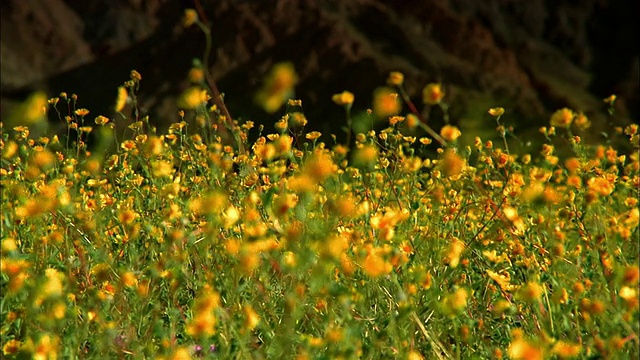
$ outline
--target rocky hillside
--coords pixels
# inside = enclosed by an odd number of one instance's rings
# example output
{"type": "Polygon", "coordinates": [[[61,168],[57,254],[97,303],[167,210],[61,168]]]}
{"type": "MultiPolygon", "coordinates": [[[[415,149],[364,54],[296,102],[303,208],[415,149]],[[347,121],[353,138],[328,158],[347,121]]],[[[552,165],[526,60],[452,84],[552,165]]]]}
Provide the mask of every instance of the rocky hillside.
{"type": "Polygon", "coordinates": [[[1,2],[1,65],[2,117],[33,89],[44,89],[52,96],[62,91],[78,94],[81,105],[96,114],[110,115],[117,87],[127,80],[130,70],[136,69],[144,76],[140,96],[142,107],[158,125],[178,120],[175,97],[187,86],[186,75],[193,58],[203,56],[204,38],[196,27],[181,27],[182,10],[203,3],[205,20],[211,27],[214,45],[210,68],[234,116],[269,124],[276,120],[253,104],[253,98],[265,73],[278,61],[293,61],[300,79],[295,96],[302,99],[312,127],[325,132],[338,132],[343,112],[330,101],[331,94],[347,89],[356,94],[355,108],[368,108],[373,88],[384,84],[388,71],[403,71],[409,93],[419,101],[421,88],[428,82],[441,81],[445,86],[453,120],[463,128],[477,127],[479,122],[488,121],[486,109],[492,106],[505,106],[517,128],[530,128],[547,121],[550,112],[566,105],[593,117],[596,132],[607,124],[602,99],[613,92],[620,96],[614,121],[621,123],[636,122],[639,113],[638,78],[638,3],[621,0],[548,1],[488,0],[409,0],[398,2],[375,0],[300,0],[254,1],[100,0],[85,2],[58,0],[9,0],[1,2]]]}

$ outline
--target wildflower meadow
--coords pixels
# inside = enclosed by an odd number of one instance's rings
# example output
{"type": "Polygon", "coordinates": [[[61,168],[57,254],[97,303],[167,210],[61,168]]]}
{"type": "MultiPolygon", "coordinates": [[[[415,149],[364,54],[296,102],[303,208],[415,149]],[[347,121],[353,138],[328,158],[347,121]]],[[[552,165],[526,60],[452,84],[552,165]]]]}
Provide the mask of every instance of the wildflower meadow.
{"type": "MultiPolygon", "coordinates": [[[[208,74],[206,62],[196,62],[187,75],[192,85],[177,100],[182,109],[168,129],[161,132],[137,108],[137,92],[144,84],[143,75],[134,70],[118,90],[114,117],[91,113],[76,95],[63,93],[53,98],[38,92],[25,102],[19,122],[0,128],[2,208],[0,332],[3,358],[244,359],[629,359],[639,357],[639,178],[638,124],[609,129],[609,143],[589,144],[581,138],[591,121],[577,109],[558,109],[539,133],[538,145],[510,150],[518,136],[509,125],[516,121],[498,104],[479,116],[494,123],[497,135],[491,140],[464,133],[445,116],[445,126],[433,129],[421,108],[440,107],[447,115],[446,84],[425,84],[421,101],[413,101],[403,88],[404,74],[392,72],[373,93],[370,111],[352,114],[353,94],[346,90],[333,96],[334,105],[344,108],[344,126],[339,137],[310,130],[313,121],[305,117],[301,101],[291,98],[297,78],[290,63],[276,64],[254,100],[273,116],[275,132],[230,115],[208,74]],[[39,135],[47,116],[56,118],[65,130],[57,135],[39,135]]],[[[187,12],[186,25],[198,23],[196,14],[187,12]]],[[[614,109],[615,96],[605,100],[614,109]]]]}

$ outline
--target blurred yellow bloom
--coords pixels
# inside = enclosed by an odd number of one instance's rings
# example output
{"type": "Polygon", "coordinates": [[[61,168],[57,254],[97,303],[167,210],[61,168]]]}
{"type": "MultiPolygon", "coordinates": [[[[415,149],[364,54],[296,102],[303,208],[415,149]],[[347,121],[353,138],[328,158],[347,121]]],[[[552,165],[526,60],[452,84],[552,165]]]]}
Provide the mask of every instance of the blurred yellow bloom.
{"type": "Polygon", "coordinates": [[[318,139],[321,135],[321,133],[317,131],[314,131],[307,133],[305,136],[306,139],[310,140],[314,140],[318,139]]]}
{"type": "Polygon", "coordinates": [[[345,106],[351,106],[354,101],[354,96],[351,92],[347,91],[343,91],[343,92],[338,94],[334,94],[332,97],[332,101],[338,105],[345,106]]]}
{"type": "Polygon", "coordinates": [[[244,324],[245,328],[252,330],[259,324],[260,320],[260,318],[251,305],[243,305],[243,310],[245,318],[244,324]]]}
{"type": "Polygon", "coordinates": [[[189,81],[195,84],[198,84],[203,82],[205,78],[204,72],[201,68],[197,67],[194,67],[190,69],[188,73],[188,77],[189,81]]]}
{"type": "Polygon", "coordinates": [[[215,328],[217,321],[214,312],[220,305],[220,298],[218,294],[207,286],[203,289],[201,294],[196,299],[192,308],[193,316],[191,320],[187,323],[186,330],[187,334],[194,337],[212,336],[216,333],[215,328]]]}
{"type": "Polygon", "coordinates": [[[283,62],[275,65],[267,77],[263,86],[256,96],[256,102],[263,107],[264,110],[269,113],[273,113],[279,109],[283,104],[293,96],[293,89],[298,80],[293,64],[289,62],[283,62]]]}
{"type": "Polygon", "coordinates": [[[387,84],[391,86],[401,86],[403,83],[404,79],[404,75],[400,72],[395,71],[390,73],[388,78],[387,80],[387,84]]]}
{"type": "Polygon", "coordinates": [[[575,117],[573,121],[574,127],[575,125],[578,129],[583,131],[587,129],[591,126],[591,122],[584,113],[580,112],[575,117]]]}
{"type": "Polygon", "coordinates": [[[449,315],[453,315],[458,314],[464,310],[467,305],[469,294],[467,290],[463,288],[457,288],[453,293],[446,295],[442,302],[442,309],[445,313],[449,315]]]}
{"type": "Polygon", "coordinates": [[[192,86],[183,92],[180,96],[178,100],[178,107],[185,109],[195,109],[205,104],[210,98],[207,91],[197,86],[192,86]]]}
{"type": "Polygon", "coordinates": [[[373,145],[365,145],[356,149],[353,156],[353,166],[360,168],[373,169],[377,161],[379,154],[377,147],[373,145]]]}
{"type": "Polygon", "coordinates": [[[334,172],[334,164],[331,158],[327,153],[321,152],[315,152],[305,163],[303,169],[303,173],[311,177],[315,182],[319,183],[323,181],[328,177],[334,172]]]}
{"type": "Polygon", "coordinates": [[[447,149],[444,153],[439,163],[438,162],[438,167],[442,172],[445,177],[450,177],[455,176],[460,174],[464,168],[466,164],[465,160],[461,157],[452,149],[447,149]]]}
{"type": "Polygon", "coordinates": [[[574,112],[567,108],[563,108],[558,110],[552,114],[550,121],[550,125],[556,127],[563,127],[568,128],[571,124],[575,116],[574,112]]]}
{"type": "Polygon", "coordinates": [[[16,107],[16,110],[13,111],[9,119],[9,124],[16,125],[25,125],[29,126],[46,121],[46,116],[48,104],[48,98],[44,92],[39,91],[30,95],[28,99],[23,103],[16,107]]]}
{"type": "Polygon", "coordinates": [[[117,112],[121,112],[124,108],[127,102],[128,96],[128,92],[126,88],[122,86],[118,88],[118,90],[115,107],[115,111],[117,112]]]}
{"type": "Polygon", "coordinates": [[[592,177],[587,182],[588,188],[596,193],[601,196],[606,196],[610,195],[613,191],[615,186],[610,181],[603,177],[592,177]]]}
{"type": "Polygon", "coordinates": [[[465,248],[465,244],[457,238],[453,238],[449,248],[449,250],[446,256],[446,261],[450,267],[454,268],[458,266],[460,260],[460,256],[465,248]]]}
{"type": "Polygon", "coordinates": [[[560,340],[555,343],[551,351],[555,355],[556,355],[561,359],[567,359],[575,357],[580,354],[582,350],[582,346],[578,344],[573,344],[560,340]]]}
{"type": "Polygon", "coordinates": [[[13,355],[17,353],[20,349],[22,347],[22,343],[19,341],[14,339],[10,339],[12,340],[7,341],[3,347],[3,354],[6,355],[13,355]]]}
{"type": "Polygon", "coordinates": [[[522,286],[519,290],[517,296],[520,299],[527,302],[533,302],[540,301],[541,295],[543,294],[544,290],[543,286],[535,282],[531,281],[522,286]]]}
{"type": "Polygon", "coordinates": [[[152,162],[152,168],[154,176],[159,177],[169,177],[173,174],[174,170],[173,165],[172,163],[168,161],[159,160],[157,161],[152,162]]]}
{"type": "Polygon", "coordinates": [[[538,346],[534,345],[522,338],[517,338],[512,341],[508,349],[508,353],[510,358],[514,360],[543,360],[544,356],[542,348],[538,346]]]}
{"type": "Polygon", "coordinates": [[[442,88],[441,84],[437,83],[429,83],[423,90],[423,101],[425,104],[432,105],[439,104],[442,100],[445,94],[444,90],[442,88]]]}
{"type": "Polygon", "coordinates": [[[188,27],[194,24],[198,19],[198,15],[195,9],[189,8],[185,9],[184,13],[183,22],[184,27],[188,27]]]}
{"type": "Polygon", "coordinates": [[[495,107],[497,108],[492,108],[488,110],[488,112],[491,116],[495,117],[499,117],[503,115],[505,111],[504,108],[500,107],[495,107]]]}
{"type": "Polygon", "coordinates": [[[375,250],[367,254],[362,263],[362,268],[365,273],[366,274],[371,277],[378,277],[387,274],[392,271],[392,266],[375,250]]]}
{"type": "Polygon", "coordinates": [[[446,125],[441,128],[440,134],[446,141],[450,141],[452,142],[458,139],[462,134],[460,130],[456,127],[451,125],[446,125]]]}
{"type": "Polygon", "coordinates": [[[374,92],[373,101],[373,112],[376,116],[380,118],[384,118],[395,115],[399,113],[401,109],[401,104],[398,98],[398,94],[390,88],[384,87],[378,89],[374,92]]]}
{"type": "Polygon", "coordinates": [[[49,268],[45,270],[46,281],[42,286],[40,295],[46,298],[58,296],[62,296],[63,288],[62,280],[64,277],[64,275],[55,269],[49,268]]]}

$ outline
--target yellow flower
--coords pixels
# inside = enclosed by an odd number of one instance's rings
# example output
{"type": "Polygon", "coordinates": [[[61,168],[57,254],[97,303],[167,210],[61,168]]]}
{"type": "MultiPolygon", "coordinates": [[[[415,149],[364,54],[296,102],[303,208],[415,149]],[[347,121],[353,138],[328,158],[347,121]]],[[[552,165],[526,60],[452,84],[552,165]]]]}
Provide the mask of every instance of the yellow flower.
{"type": "Polygon", "coordinates": [[[623,299],[628,307],[633,309],[638,307],[639,303],[638,297],[638,293],[636,289],[627,286],[623,286],[620,290],[619,292],[619,296],[623,299]]]}
{"type": "Polygon", "coordinates": [[[119,222],[125,225],[128,225],[132,223],[138,216],[138,215],[135,211],[127,209],[123,210],[121,210],[118,214],[118,218],[119,222]]]}
{"type": "Polygon", "coordinates": [[[369,276],[375,278],[386,274],[391,272],[392,268],[391,264],[386,261],[378,252],[374,250],[369,253],[364,259],[362,265],[363,271],[369,276]]]}
{"type": "Polygon", "coordinates": [[[174,170],[173,165],[171,162],[167,161],[155,161],[153,162],[152,163],[152,168],[154,176],[159,177],[169,177],[173,174],[174,170]]]}
{"type": "Polygon", "coordinates": [[[463,242],[456,238],[454,238],[449,248],[449,251],[446,256],[446,261],[450,267],[454,268],[458,266],[460,260],[460,256],[464,250],[465,246],[463,242]]]}
{"type": "Polygon", "coordinates": [[[378,157],[378,149],[373,145],[365,145],[357,148],[353,156],[353,166],[363,169],[373,169],[377,161],[378,157]]]}
{"type": "Polygon", "coordinates": [[[310,140],[314,140],[318,139],[321,135],[321,133],[317,131],[314,131],[307,133],[305,136],[306,139],[310,140]]]}
{"type": "Polygon", "coordinates": [[[7,341],[3,347],[3,354],[6,355],[13,355],[17,353],[20,349],[22,345],[23,344],[19,341],[14,339],[7,341]]]}
{"type": "Polygon", "coordinates": [[[587,117],[586,115],[581,112],[575,116],[573,123],[578,129],[583,131],[587,129],[591,126],[591,122],[587,117]]]}
{"type": "Polygon", "coordinates": [[[603,177],[592,177],[587,182],[588,188],[596,193],[601,196],[607,196],[612,193],[614,189],[614,185],[605,178],[603,177]]]}
{"type": "Polygon", "coordinates": [[[197,86],[193,86],[184,91],[180,96],[178,100],[178,106],[185,109],[195,109],[205,104],[210,98],[207,91],[197,86]]]}
{"type": "Polygon", "coordinates": [[[188,27],[192,25],[197,21],[198,21],[198,15],[195,9],[194,9],[188,8],[190,9],[185,9],[184,13],[183,22],[184,27],[188,27]]]}
{"type": "Polygon", "coordinates": [[[303,174],[307,175],[311,178],[317,183],[324,181],[328,177],[334,172],[334,165],[332,160],[330,156],[323,152],[317,152],[308,159],[304,166],[303,170],[303,174]]]}
{"type": "Polygon", "coordinates": [[[408,114],[406,117],[405,122],[406,126],[410,129],[414,129],[418,124],[420,121],[418,117],[416,115],[412,114],[408,114]]]}
{"type": "Polygon", "coordinates": [[[252,330],[259,324],[260,320],[260,318],[251,305],[246,305],[244,306],[243,307],[243,311],[245,316],[244,327],[249,329],[252,330]]]}
{"type": "Polygon", "coordinates": [[[220,298],[218,294],[207,286],[203,290],[201,294],[196,299],[193,308],[193,318],[187,323],[186,330],[187,334],[194,337],[203,337],[215,335],[215,327],[217,323],[217,320],[213,311],[218,308],[220,304],[220,298]]]}
{"type": "Polygon", "coordinates": [[[343,91],[343,92],[338,94],[334,94],[332,97],[332,101],[338,105],[345,106],[351,106],[354,101],[354,96],[351,92],[347,91],[343,91]]]}
{"type": "Polygon", "coordinates": [[[115,109],[116,112],[121,112],[124,108],[126,104],[128,97],[128,92],[126,88],[122,86],[118,88],[118,92],[116,100],[115,109]]]}
{"type": "Polygon", "coordinates": [[[293,140],[289,135],[281,135],[273,143],[275,147],[277,157],[278,156],[288,156],[291,150],[291,147],[293,140]]]}
{"type": "Polygon", "coordinates": [[[391,89],[386,87],[382,87],[377,89],[374,93],[373,106],[373,111],[376,116],[383,118],[395,115],[399,113],[401,109],[401,104],[398,98],[398,94],[391,89]]]}
{"type": "Polygon", "coordinates": [[[432,105],[439,104],[442,100],[445,94],[444,90],[442,88],[441,84],[437,83],[429,83],[423,90],[423,101],[425,104],[432,105]]]}
{"type": "Polygon", "coordinates": [[[291,126],[296,127],[305,127],[308,122],[307,118],[306,117],[303,113],[299,112],[296,112],[290,115],[290,122],[291,126]]]}
{"type": "Polygon", "coordinates": [[[539,301],[544,290],[543,286],[537,283],[533,282],[529,282],[521,287],[518,292],[518,298],[524,301],[531,302],[539,301]]]}
{"type": "Polygon", "coordinates": [[[197,84],[201,83],[204,79],[205,77],[204,72],[201,68],[197,67],[194,67],[189,70],[188,75],[190,82],[197,84]]]}
{"type": "Polygon", "coordinates": [[[63,287],[62,280],[64,275],[55,269],[51,268],[45,269],[45,275],[47,280],[41,289],[42,293],[41,295],[45,298],[58,296],[62,295],[63,287]]]}
{"type": "Polygon", "coordinates": [[[138,71],[134,70],[131,70],[130,75],[131,79],[136,82],[140,82],[142,79],[141,75],[138,71]]]}
{"type": "Polygon", "coordinates": [[[552,114],[550,121],[550,125],[556,127],[563,127],[568,128],[573,121],[575,116],[574,112],[567,108],[562,109],[558,110],[552,114]]]}
{"type": "Polygon", "coordinates": [[[395,71],[390,73],[388,78],[387,80],[387,84],[391,86],[401,86],[403,83],[404,79],[404,75],[400,72],[395,71]]]}
{"type": "Polygon", "coordinates": [[[292,97],[293,93],[293,89],[298,80],[293,64],[288,62],[283,62],[275,65],[266,79],[265,83],[262,88],[258,93],[256,97],[256,102],[260,105],[269,113],[273,113],[279,109],[284,103],[292,97]]]}
{"type": "Polygon", "coordinates": [[[497,108],[493,108],[489,109],[488,113],[492,116],[495,117],[499,117],[503,115],[505,111],[504,108],[500,107],[495,107],[497,108]]]}
{"type": "Polygon", "coordinates": [[[542,348],[538,346],[534,345],[522,338],[517,338],[512,341],[508,349],[508,353],[510,358],[514,360],[540,360],[544,359],[542,348]]]}
{"type": "Polygon", "coordinates": [[[109,119],[107,117],[100,115],[95,118],[95,123],[98,125],[103,125],[109,122],[109,119]]]}
{"type": "Polygon", "coordinates": [[[446,314],[450,315],[454,315],[462,312],[467,305],[469,294],[467,290],[463,288],[459,288],[454,292],[447,295],[444,299],[442,303],[442,309],[446,314]]]}
{"type": "Polygon", "coordinates": [[[582,350],[581,345],[568,343],[564,341],[560,340],[555,343],[551,351],[553,354],[557,355],[560,359],[564,359],[571,358],[578,356],[582,350]]]}
{"type": "Polygon", "coordinates": [[[461,173],[465,166],[465,160],[461,157],[452,149],[447,149],[444,153],[439,163],[439,168],[442,172],[445,177],[455,176],[461,173]]]}
{"type": "Polygon", "coordinates": [[[11,115],[9,123],[15,125],[33,125],[42,122],[46,119],[46,115],[48,104],[48,99],[45,93],[39,91],[31,94],[27,100],[19,106],[16,109],[11,115]]]}
{"type": "Polygon", "coordinates": [[[440,134],[446,141],[450,141],[452,142],[458,139],[462,134],[460,130],[456,127],[451,125],[446,125],[441,129],[440,134]]]}

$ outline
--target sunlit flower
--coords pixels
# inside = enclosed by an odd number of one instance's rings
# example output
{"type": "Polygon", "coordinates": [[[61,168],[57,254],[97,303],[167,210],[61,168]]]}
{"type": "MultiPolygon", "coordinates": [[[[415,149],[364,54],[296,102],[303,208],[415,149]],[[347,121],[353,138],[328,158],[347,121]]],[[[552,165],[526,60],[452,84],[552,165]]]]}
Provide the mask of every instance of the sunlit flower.
{"type": "Polygon", "coordinates": [[[256,96],[256,102],[260,105],[269,113],[273,113],[279,109],[285,102],[293,96],[293,89],[298,80],[293,64],[288,62],[283,62],[275,65],[267,77],[263,86],[256,96]]]}
{"type": "Polygon", "coordinates": [[[15,339],[10,339],[12,340],[7,341],[3,347],[3,351],[2,349],[4,355],[12,355],[17,354],[21,347],[22,347],[22,343],[19,341],[15,339]]]}
{"type": "Polygon", "coordinates": [[[387,80],[387,84],[391,86],[400,86],[402,85],[404,80],[404,76],[401,72],[393,71],[392,73],[391,71],[387,80]]]}
{"type": "Polygon", "coordinates": [[[491,116],[495,117],[499,117],[503,115],[505,111],[504,108],[500,107],[495,107],[497,108],[492,108],[488,110],[488,112],[491,116]]]}
{"type": "Polygon", "coordinates": [[[450,177],[458,175],[461,173],[465,166],[465,160],[461,157],[452,149],[447,149],[444,153],[439,163],[438,162],[438,167],[445,177],[450,177]]]}
{"type": "Polygon", "coordinates": [[[519,299],[528,302],[532,302],[539,301],[544,291],[543,286],[535,282],[528,282],[519,289],[518,294],[519,299]]]}
{"type": "Polygon", "coordinates": [[[586,130],[591,126],[591,122],[584,113],[580,112],[575,117],[573,121],[573,125],[579,130],[583,130],[582,131],[586,130]]]}
{"type": "Polygon", "coordinates": [[[588,180],[587,183],[588,188],[596,193],[601,196],[606,196],[610,195],[613,191],[615,187],[610,181],[603,177],[593,177],[588,180]]]}
{"type": "Polygon", "coordinates": [[[377,161],[379,154],[378,150],[375,146],[371,145],[365,145],[356,149],[352,158],[354,166],[363,169],[373,169],[377,161]]]}
{"type": "Polygon", "coordinates": [[[117,112],[121,112],[124,108],[127,102],[128,96],[128,92],[126,88],[122,86],[118,88],[118,91],[116,99],[115,110],[117,112]]]}
{"type": "Polygon", "coordinates": [[[567,108],[562,109],[558,110],[552,114],[550,121],[550,125],[556,127],[563,127],[568,128],[574,120],[575,114],[574,112],[567,108]]]}
{"type": "Polygon", "coordinates": [[[463,311],[466,307],[469,294],[467,290],[463,288],[457,288],[454,292],[449,294],[445,296],[441,304],[443,312],[448,315],[454,315],[458,314],[463,311]]]}
{"type": "Polygon", "coordinates": [[[557,356],[561,359],[567,359],[572,358],[577,356],[581,353],[582,349],[581,345],[577,344],[573,344],[560,340],[555,343],[550,352],[557,356]]]}
{"type": "Polygon", "coordinates": [[[243,311],[245,318],[244,323],[244,327],[248,329],[252,330],[259,324],[260,320],[260,318],[251,305],[244,305],[243,307],[243,311]]]}
{"type": "Polygon", "coordinates": [[[354,96],[351,92],[347,91],[343,91],[343,92],[338,94],[334,94],[332,97],[332,101],[338,105],[345,106],[349,106],[353,104],[354,100],[354,96]]]}
{"type": "Polygon", "coordinates": [[[460,130],[456,127],[451,125],[446,125],[441,128],[440,134],[445,141],[450,141],[452,142],[458,139],[462,134],[460,130]]]}
{"type": "Polygon", "coordinates": [[[376,89],[374,93],[373,98],[373,111],[376,116],[380,118],[384,118],[395,115],[399,113],[401,109],[401,104],[398,98],[398,94],[391,89],[386,87],[376,89]]]}
{"type": "Polygon", "coordinates": [[[442,85],[439,83],[429,83],[423,90],[423,101],[425,104],[432,105],[439,104],[442,100],[445,94],[444,90],[442,89],[442,85]]]}
{"type": "Polygon", "coordinates": [[[508,353],[510,358],[514,360],[544,360],[544,355],[543,351],[541,347],[533,344],[526,340],[521,338],[515,338],[511,343],[508,349],[508,353]]]}
{"type": "Polygon", "coordinates": [[[214,311],[216,309],[220,306],[220,298],[218,294],[208,287],[205,287],[200,295],[196,299],[192,308],[193,316],[191,320],[187,323],[186,330],[187,334],[194,337],[199,337],[212,336],[216,332],[215,328],[217,321],[214,311]]]}
{"type": "Polygon", "coordinates": [[[319,138],[322,134],[320,132],[316,131],[314,131],[307,133],[305,136],[306,139],[311,140],[315,140],[319,138]]]}
{"type": "Polygon", "coordinates": [[[199,84],[203,82],[205,78],[205,75],[203,69],[199,67],[193,67],[189,70],[188,75],[188,77],[189,81],[195,84],[199,84]]]}
{"type": "Polygon", "coordinates": [[[197,86],[192,86],[183,92],[180,96],[178,100],[178,107],[185,109],[195,109],[205,104],[210,98],[207,91],[197,86]]]}
{"type": "Polygon", "coordinates": [[[445,259],[448,265],[453,268],[457,267],[460,261],[460,257],[465,248],[465,244],[457,238],[453,238],[450,245],[445,259]]]}

